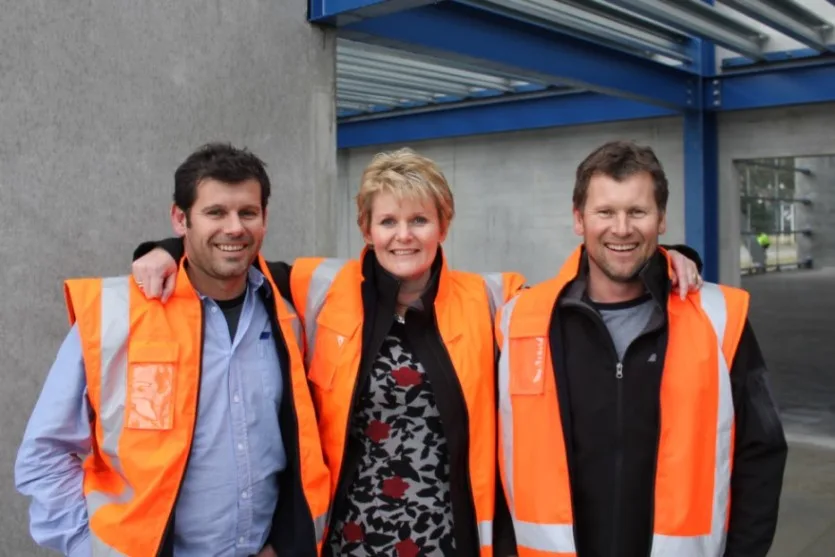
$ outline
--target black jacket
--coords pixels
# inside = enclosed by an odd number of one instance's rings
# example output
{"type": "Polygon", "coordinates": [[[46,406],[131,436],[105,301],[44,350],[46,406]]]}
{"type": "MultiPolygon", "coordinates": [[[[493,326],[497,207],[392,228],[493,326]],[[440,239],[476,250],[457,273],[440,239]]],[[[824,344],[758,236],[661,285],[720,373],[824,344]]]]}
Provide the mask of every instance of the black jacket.
{"type": "MultiPolygon", "coordinates": [[[[434,392],[449,450],[450,474],[450,489],[456,557],[477,557],[480,553],[474,502],[470,488],[469,469],[469,433],[468,414],[463,393],[450,357],[441,339],[435,316],[434,301],[439,284],[443,256],[440,249],[432,268],[432,277],[421,301],[422,311],[411,307],[405,326],[408,341],[416,356],[423,364],[434,392]]],[[[361,361],[352,407],[356,408],[358,396],[361,392],[384,341],[393,324],[399,281],[380,266],[373,252],[368,251],[362,262],[363,282],[361,291],[364,314],[361,361]]],[[[362,455],[362,445],[349,436],[331,512],[332,519],[340,516],[347,492],[362,455]]],[[[158,243],[142,243],[134,253],[134,260],[156,247],[163,247],[178,261],[183,255],[182,241],[173,237],[158,243]]],[[[279,288],[285,291],[285,297],[289,299],[289,285],[282,277],[289,277],[290,267],[283,263],[268,263],[279,288]]],[[[283,531],[277,510],[274,530],[283,531]]],[[[287,508],[283,500],[286,492],[282,490],[279,508],[287,508]]],[[[325,544],[324,555],[331,555],[329,546],[325,544]]]]}
{"type": "MultiPolygon", "coordinates": [[[[269,311],[271,326],[276,345],[284,385],[288,387],[285,391],[279,409],[278,419],[280,424],[287,457],[287,466],[278,476],[280,498],[274,516],[269,541],[281,557],[316,557],[316,538],[312,515],[305,499],[301,477],[299,445],[296,412],[289,373],[290,367],[288,349],[279,325],[275,311],[269,311]]],[[[134,253],[134,259],[140,257],[158,245],[165,248],[178,262],[183,255],[183,245],[179,238],[172,238],[158,243],[142,243],[134,253]]],[[[282,263],[267,263],[268,269],[283,297],[289,300],[289,267],[282,263]]],[[[173,510],[158,553],[158,557],[171,557],[173,553],[173,532],[176,516],[173,510]]],[[[259,291],[266,308],[274,308],[276,304],[271,300],[272,290],[263,286],[259,291]]]]}
{"type": "MultiPolygon", "coordinates": [[[[422,309],[410,308],[405,323],[407,341],[418,359],[423,365],[433,389],[449,451],[450,473],[450,488],[456,556],[479,556],[479,544],[474,502],[470,488],[469,471],[469,434],[468,415],[464,396],[448,352],[441,339],[435,316],[434,301],[440,279],[442,255],[440,249],[432,268],[432,277],[419,305],[422,309]]],[[[363,281],[361,294],[364,313],[361,362],[352,408],[356,408],[359,394],[363,391],[373,365],[386,337],[394,322],[395,308],[400,282],[379,265],[373,252],[368,250],[362,262],[363,281]]],[[[332,512],[333,518],[342,515],[342,505],[362,454],[363,446],[358,440],[349,436],[332,512]]]]}
{"type": "MultiPolygon", "coordinates": [[[[651,260],[640,275],[657,307],[644,332],[632,342],[622,358],[622,379],[616,379],[617,352],[602,318],[585,296],[587,265],[585,257],[579,276],[565,288],[553,310],[549,335],[567,451],[574,515],[578,557],[646,557],[650,554],[653,525],[655,471],[659,439],[660,385],[667,340],[666,306],[671,287],[666,272],[666,261],[660,253],[651,260]]],[[[731,514],[725,557],[766,557],[775,531],[787,447],[780,421],[768,387],[765,365],[751,326],[747,322],[730,371],[735,412],[735,446],[731,488],[731,514]]]]}

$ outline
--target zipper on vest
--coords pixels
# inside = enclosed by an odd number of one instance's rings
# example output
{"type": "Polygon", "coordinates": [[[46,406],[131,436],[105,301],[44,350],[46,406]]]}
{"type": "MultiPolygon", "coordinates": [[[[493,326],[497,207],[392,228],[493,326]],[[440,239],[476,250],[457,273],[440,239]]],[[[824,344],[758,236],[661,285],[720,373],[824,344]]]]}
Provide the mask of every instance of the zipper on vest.
{"type": "Polygon", "coordinates": [[[620,521],[622,472],[623,462],[623,363],[618,360],[615,368],[616,388],[616,444],[615,467],[615,489],[613,509],[613,518],[612,549],[611,553],[612,557],[617,557],[619,554],[619,548],[620,544],[619,539],[620,521]]]}
{"type": "MultiPolygon", "coordinates": [[[[198,365],[197,389],[195,403],[195,416],[192,428],[191,436],[191,440],[186,461],[178,486],[177,491],[157,552],[157,557],[163,557],[163,550],[166,545],[166,541],[169,536],[173,536],[172,526],[176,507],[181,491],[185,476],[192,454],[192,450],[197,423],[202,377],[203,348],[205,340],[205,318],[203,305],[201,300],[200,309],[201,330],[200,335],[200,347],[198,365]]],[[[173,540],[171,546],[173,556],[173,540]]]]}

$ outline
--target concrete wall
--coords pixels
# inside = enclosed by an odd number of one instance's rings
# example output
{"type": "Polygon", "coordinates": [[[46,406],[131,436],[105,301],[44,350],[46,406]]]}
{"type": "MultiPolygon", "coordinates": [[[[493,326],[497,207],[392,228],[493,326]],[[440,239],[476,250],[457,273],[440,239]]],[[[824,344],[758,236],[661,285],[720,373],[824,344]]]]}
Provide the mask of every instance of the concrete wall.
{"type": "Polygon", "coordinates": [[[811,205],[799,204],[796,209],[796,228],[801,229],[809,228],[813,231],[810,237],[802,236],[798,238],[800,259],[810,257],[815,267],[835,267],[835,156],[827,157],[799,158],[795,161],[797,168],[805,168],[811,171],[811,175],[797,174],[796,181],[796,196],[811,199],[811,205]]]}
{"type": "Polygon", "coordinates": [[[168,214],[175,166],[203,142],[220,139],[247,146],[267,161],[275,185],[266,254],[289,257],[305,253],[334,253],[336,249],[335,205],[336,183],[334,110],[335,64],[334,37],[306,24],[306,0],[136,2],[128,1],[55,2],[3,0],[0,4],[0,187],[0,262],[0,353],[3,359],[0,405],[4,408],[0,439],[0,556],[38,555],[28,536],[27,501],[13,492],[12,467],[19,440],[43,380],[68,327],[62,300],[62,280],[70,276],[126,273],[132,250],[140,239],[169,236],[168,214]]]}
{"type": "MultiPolygon", "coordinates": [[[[454,190],[458,214],[445,247],[452,263],[460,268],[475,271],[513,269],[524,272],[533,282],[552,275],[578,241],[571,228],[571,193],[576,166],[594,147],[614,138],[633,139],[653,146],[666,170],[671,184],[666,243],[684,242],[683,167],[682,123],[678,117],[469,137],[416,143],[410,146],[439,162],[454,190]]],[[[740,284],[740,216],[738,178],[732,161],[747,158],[812,155],[835,153],[835,105],[808,106],[721,114],[719,125],[720,207],[720,276],[723,283],[740,284]]],[[[339,245],[340,256],[355,256],[363,246],[354,221],[355,207],[349,202],[357,188],[362,170],[375,152],[401,146],[397,144],[340,151],[340,188],[346,188],[338,225],[343,232],[339,245]]]]}
{"type": "MultiPolygon", "coordinates": [[[[679,140],[683,131],[679,119],[670,118],[612,124],[583,126],[416,143],[413,147],[438,162],[451,185],[455,198],[457,215],[444,246],[451,263],[459,268],[474,271],[517,270],[525,273],[530,281],[540,281],[556,273],[562,262],[580,241],[572,229],[571,197],[576,167],[592,149],[613,138],[633,139],[654,147],[668,175],[671,190],[668,208],[668,231],[664,240],[671,243],[684,241],[683,202],[683,153],[679,140]]],[[[347,172],[340,181],[354,195],[358,187],[361,172],[374,153],[397,146],[382,146],[340,152],[340,168],[347,172]]],[[[342,256],[356,256],[363,245],[354,218],[356,208],[346,203],[342,222],[347,222],[346,238],[339,245],[342,256]]]]}

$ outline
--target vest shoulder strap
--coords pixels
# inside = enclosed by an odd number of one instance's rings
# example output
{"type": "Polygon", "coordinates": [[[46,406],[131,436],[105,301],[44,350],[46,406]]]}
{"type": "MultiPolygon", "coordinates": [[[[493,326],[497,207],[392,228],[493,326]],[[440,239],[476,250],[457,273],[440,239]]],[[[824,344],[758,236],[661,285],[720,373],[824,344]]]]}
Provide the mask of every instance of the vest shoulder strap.
{"type": "Polygon", "coordinates": [[[317,328],[317,319],[329,291],[339,272],[352,261],[344,259],[332,258],[302,258],[295,261],[290,274],[290,282],[294,303],[303,320],[305,335],[305,362],[309,365],[312,358],[317,328]]]}
{"type": "Polygon", "coordinates": [[[479,273],[484,282],[487,292],[490,309],[491,319],[495,320],[498,309],[510,300],[518,291],[524,287],[525,281],[525,277],[518,273],[502,273],[493,272],[489,273],[479,273]]]}

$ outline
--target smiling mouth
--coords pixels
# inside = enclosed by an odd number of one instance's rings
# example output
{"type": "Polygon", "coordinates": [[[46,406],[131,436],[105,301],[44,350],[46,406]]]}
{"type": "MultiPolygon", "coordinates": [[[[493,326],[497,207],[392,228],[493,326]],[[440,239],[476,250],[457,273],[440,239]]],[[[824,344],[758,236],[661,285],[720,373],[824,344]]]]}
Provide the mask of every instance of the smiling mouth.
{"type": "Polygon", "coordinates": [[[638,243],[631,243],[629,244],[605,244],[605,247],[610,250],[619,253],[627,253],[633,251],[638,248],[638,243]]]}
{"type": "Polygon", "coordinates": [[[390,254],[391,253],[396,256],[405,256],[412,255],[418,253],[419,250],[415,249],[398,249],[394,250],[390,250],[390,254]]]}
{"type": "Polygon", "coordinates": [[[233,253],[243,251],[247,246],[243,244],[216,244],[215,247],[224,252],[229,253],[233,253]]]}

